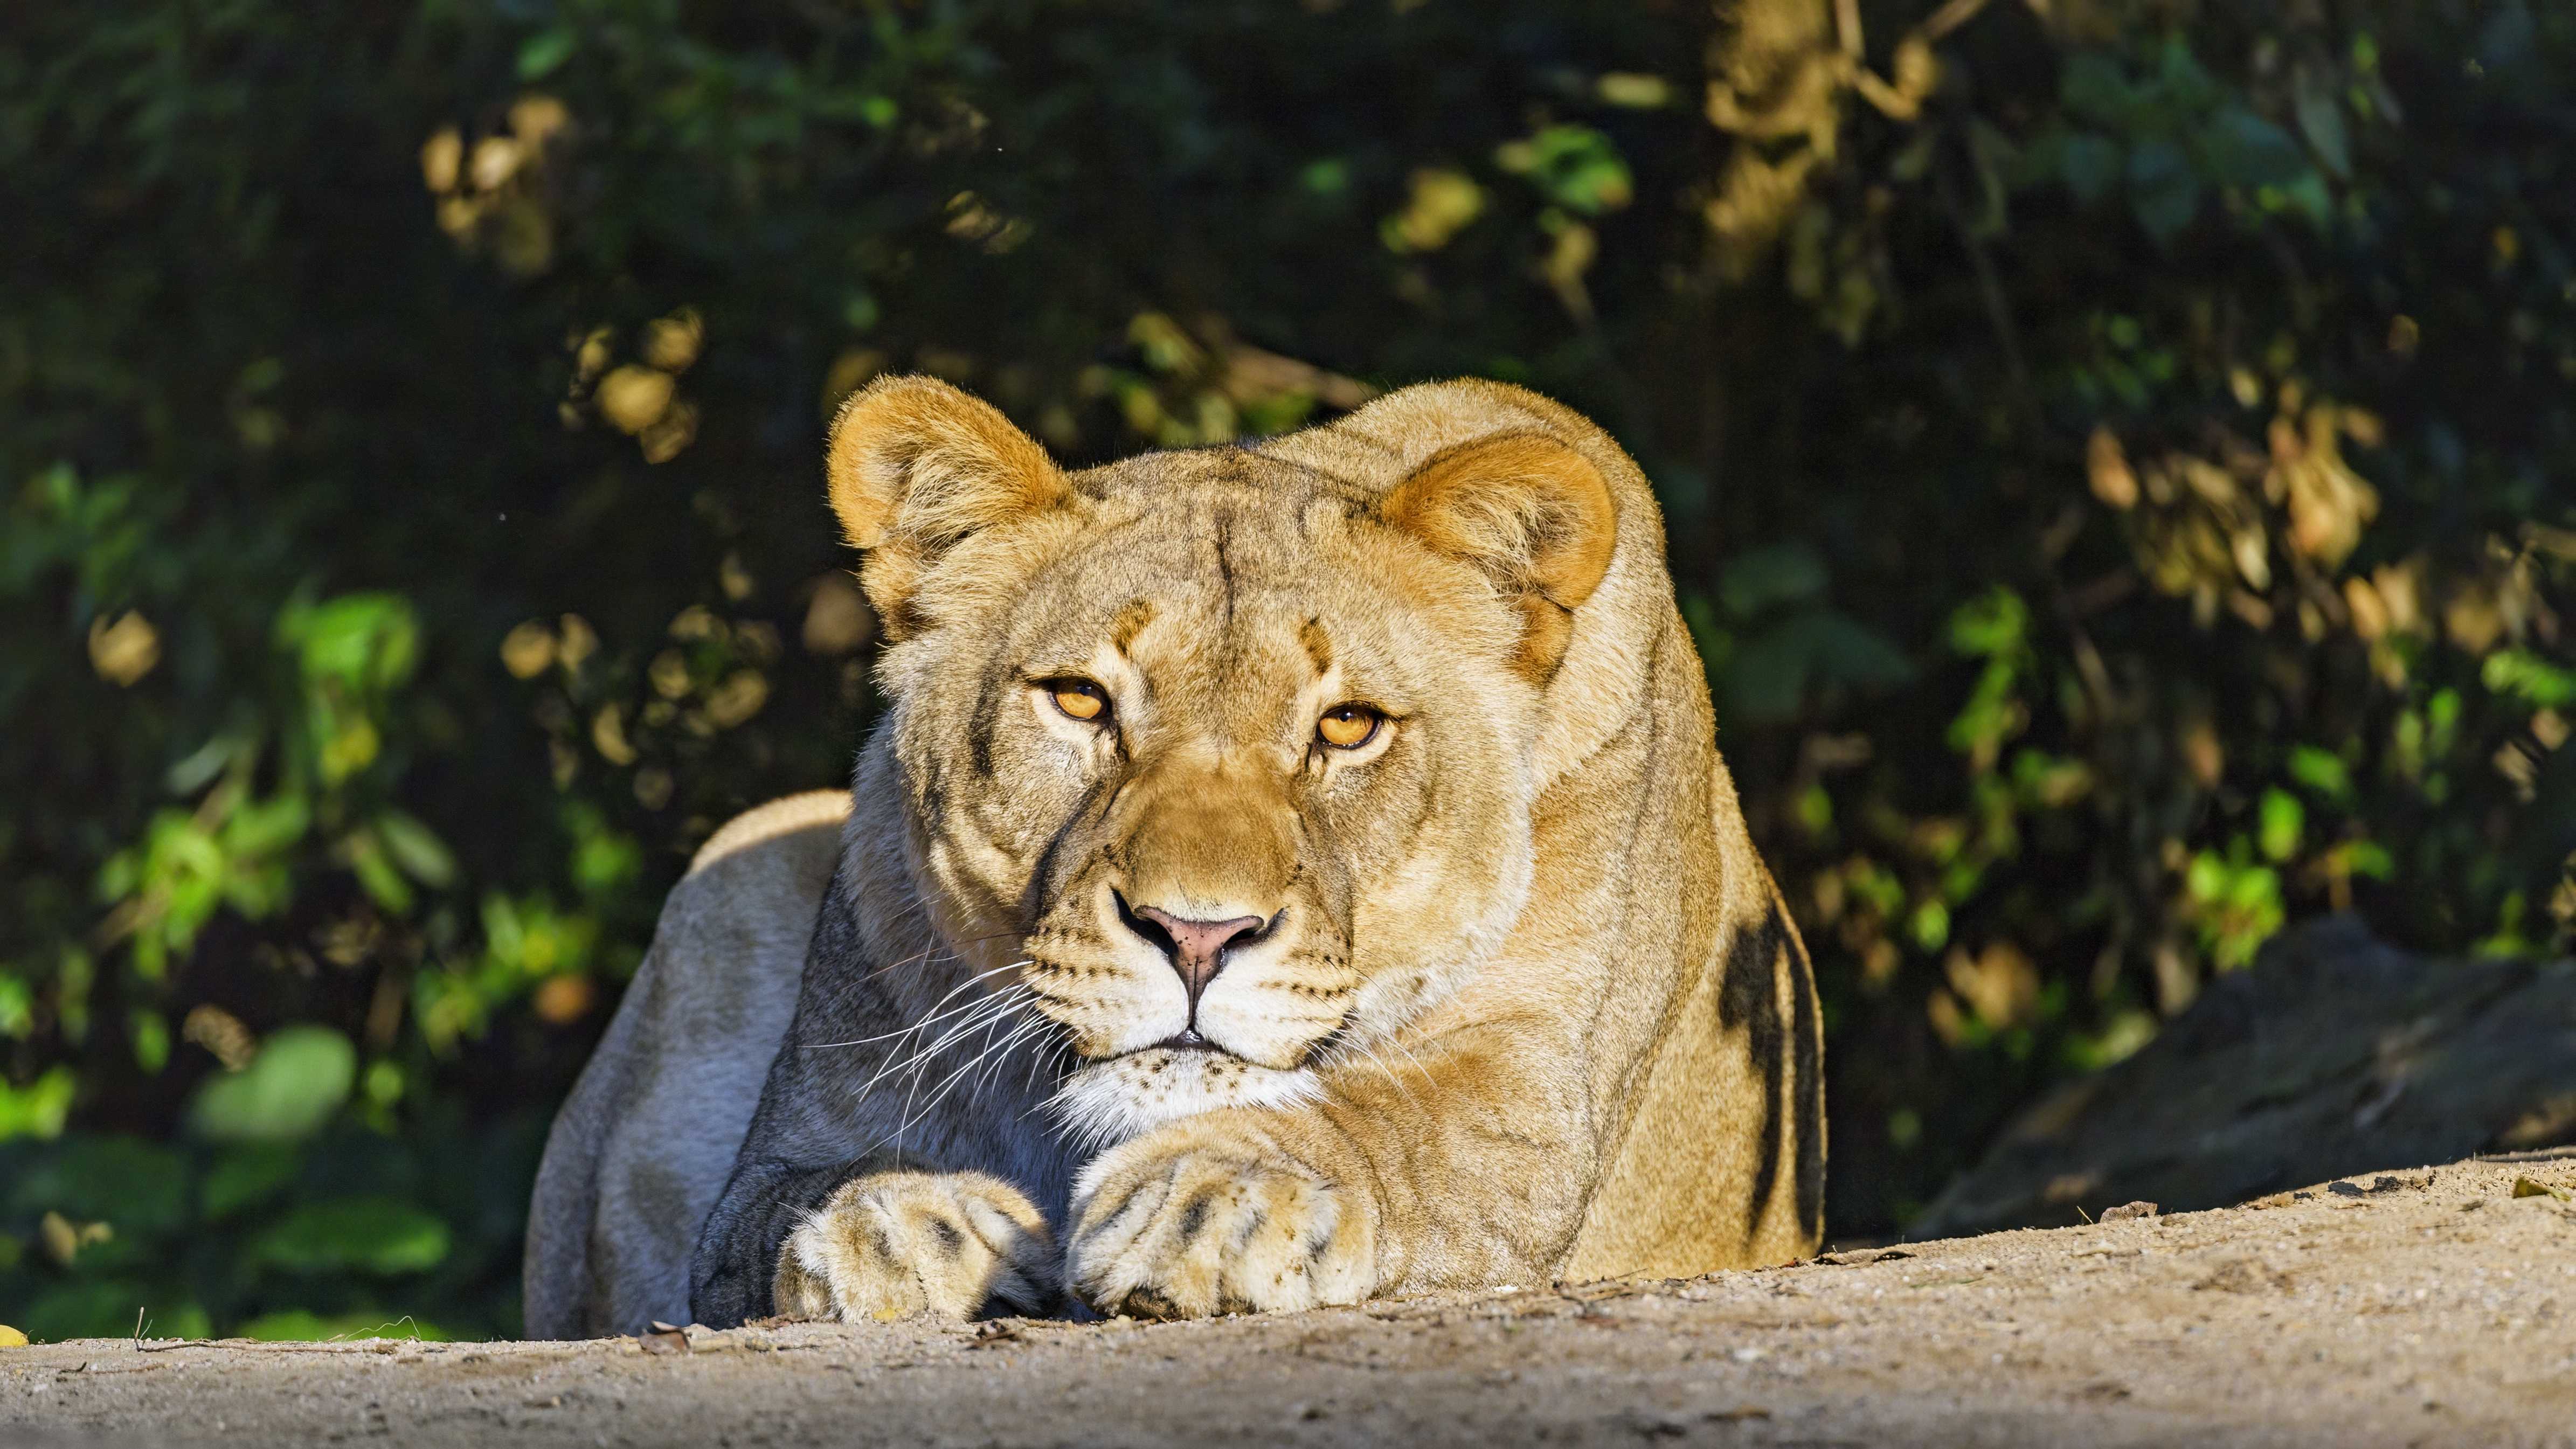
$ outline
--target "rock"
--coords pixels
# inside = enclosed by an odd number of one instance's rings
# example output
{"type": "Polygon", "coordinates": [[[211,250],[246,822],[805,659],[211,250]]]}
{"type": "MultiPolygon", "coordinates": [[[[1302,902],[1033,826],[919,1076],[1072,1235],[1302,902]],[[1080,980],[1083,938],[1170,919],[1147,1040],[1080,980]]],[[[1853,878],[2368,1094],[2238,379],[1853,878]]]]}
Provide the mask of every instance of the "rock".
{"type": "Polygon", "coordinates": [[[2223,977],[2136,1055],[2046,1096],[2009,1126],[1980,1163],[1953,1180],[1906,1230],[1912,1239],[2078,1222],[2078,1208],[2147,1200],[2170,1212],[2228,1206],[2393,1163],[2441,1163],[2479,1152],[2527,1151],[2576,1142],[2576,961],[2442,960],[2417,956],[2373,938],[2356,918],[2335,915],[2278,936],[2249,971],[2223,977]]]}

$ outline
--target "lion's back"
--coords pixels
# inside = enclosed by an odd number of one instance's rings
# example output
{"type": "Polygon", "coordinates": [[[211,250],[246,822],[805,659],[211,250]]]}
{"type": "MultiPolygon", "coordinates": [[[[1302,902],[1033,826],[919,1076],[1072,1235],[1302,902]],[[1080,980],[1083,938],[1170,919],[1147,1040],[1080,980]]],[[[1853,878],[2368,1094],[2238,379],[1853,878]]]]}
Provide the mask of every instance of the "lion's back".
{"type": "Polygon", "coordinates": [[[733,819],[705,843],[665,902],[650,950],[597,1051],[553,1124],[532,1202],[523,1267],[526,1331],[534,1339],[630,1332],[653,1318],[685,1322],[688,1306],[687,1266],[699,1229],[732,1166],[778,1043],[792,1017],[816,914],[839,858],[851,797],[846,791],[813,791],[780,799],[733,819]]]}

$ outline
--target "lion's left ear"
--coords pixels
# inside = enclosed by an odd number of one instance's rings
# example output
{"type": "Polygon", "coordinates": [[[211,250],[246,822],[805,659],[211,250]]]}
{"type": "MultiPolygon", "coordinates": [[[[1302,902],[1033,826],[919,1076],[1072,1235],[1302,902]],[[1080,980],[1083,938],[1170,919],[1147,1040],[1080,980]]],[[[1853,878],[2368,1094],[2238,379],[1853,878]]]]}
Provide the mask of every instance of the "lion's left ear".
{"type": "Polygon", "coordinates": [[[1572,637],[1573,612],[1591,596],[1609,570],[1617,540],[1617,512],[1609,486],[1598,470],[1575,450],[1546,435],[1516,432],[1453,446],[1428,460],[1380,501],[1378,517],[1441,553],[1475,565],[1504,593],[1515,598],[1526,622],[1515,667],[1541,683],[1554,674],[1572,637]]]}
{"type": "Polygon", "coordinates": [[[1054,506],[1069,496],[1069,482],[1044,449],[990,405],[936,379],[911,376],[882,379],[853,396],[835,418],[826,457],[830,502],[851,545],[870,551],[862,571],[862,584],[890,639],[899,639],[920,626],[911,606],[922,575],[951,548],[975,532],[1054,506]]]}

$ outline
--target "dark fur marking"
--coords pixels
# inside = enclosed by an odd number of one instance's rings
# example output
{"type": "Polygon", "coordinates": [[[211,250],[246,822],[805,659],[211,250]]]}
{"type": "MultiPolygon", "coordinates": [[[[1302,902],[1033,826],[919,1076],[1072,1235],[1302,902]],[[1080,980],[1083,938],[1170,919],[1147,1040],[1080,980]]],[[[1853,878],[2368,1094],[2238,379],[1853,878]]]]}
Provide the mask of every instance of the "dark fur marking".
{"type": "Polygon", "coordinates": [[[979,693],[968,731],[971,768],[979,777],[992,779],[996,771],[993,750],[993,738],[997,728],[1002,699],[1006,693],[1017,693],[1018,687],[1016,680],[997,678],[979,693]]]}
{"type": "Polygon", "coordinates": [[[958,1227],[944,1217],[933,1216],[930,1220],[930,1229],[942,1254],[951,1259],[961,1256],[965,1241],[965,1236],[958,1227]]]}
{"type": "Polygon", "coordinates": [[[1225,614],[1220,636],[1230,641],[1232,637],[1236,610],[1236,582],[1229,552],[1232,523],[1229,511],[1219,508],[1213,515],[1213,544],[1218,572],[1224,596],[1225,614]]]}
{"type": "Polygon", "coordinates": [[[1330,639],[1319,618],[1310,618],[1300,628],[1300,640],[1319,677],[1329,671],[1334,657],[1330,639]]]}
{"type": "Polygon", "coordinates": [[[1190,1200],[1182,1209],[1176,1229],[1181,1240],[1185,1243],[1194,1241],[1205,1228],[1209,1213],[1210,1195],[1204,1193],[1190,1200]]]}
{"type": "Polygon", "coordinates": [[[1154,607],[1148,600],[1135,599],[1122,606],[1114,621],[1112,632],[1113,647],[1122,655],[1127,654],[1134,639],[1154,618],[1154,607]]]}
{"type": "MultiPolygon", "coordinates": [[[[1730,1029],[1743,1027],[1754,1074],[1762,1085],[1764,1097],[1758,1164],[1744,1232],[1749,1242],[1779,1186],[1782,1141],[1787,1129],[1787,1082],[1783,1080],[1790,1049],[1777,999],[1777,976],[1786,946],[1776,903],[1757,925],[1736,932],[1727,956],[1718,999],[1721,1023],[1730,1029]]],[[[1812,1091],[1810,1082],[1796,1085],[1812,1091]]]]}
{"type": "Polygon", "coordinates": [[[1792,957],[1790,971],[1793,996],[1793,1063],[1797,1134],[1796,1203],[1801,1230],[1810,1237],[1821,1236],[1825,1170],[1820,1021],[1810,963],[1793,935],[1783,939],[1782,951],[1792,957]]]}

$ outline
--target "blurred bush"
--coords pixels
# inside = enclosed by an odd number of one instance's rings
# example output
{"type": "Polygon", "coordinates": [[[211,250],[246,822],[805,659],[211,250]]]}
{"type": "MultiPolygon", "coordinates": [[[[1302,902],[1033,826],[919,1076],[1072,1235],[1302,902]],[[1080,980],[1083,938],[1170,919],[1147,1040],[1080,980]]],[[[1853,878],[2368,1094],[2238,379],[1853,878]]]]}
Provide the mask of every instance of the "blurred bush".
{"type": "Polygon", "coordinates": [[[2420,949],[2547,950],[2576,907],[2568,740],[2576,669],[2559,617],[2576,557],[2572,135],[2576,15],[2522,3],[1762,0],[1727,5],[1314,1],[1303,7],[477,0],[399,6],[31,0],[0,16],[0,732],[0,1315],[42,1334],[164,1332],[514,1332],[518,1220],[541,1131],[647,942],[660,892],[729,811],[841,777],[869,717],[872,626],[818,500],[821,420],[874,373],[920,369],[983,391],[1074,462],[1290,428],[1419,377],[1484,373],[1552,391],[1617,431],[1654,477],[1746,808],[1817,954],[1830,1034],[1834,1231],[1893,1228],[2035,1090],[2121,1056],[2291,917],[2346,906],[2420,949]]]}

